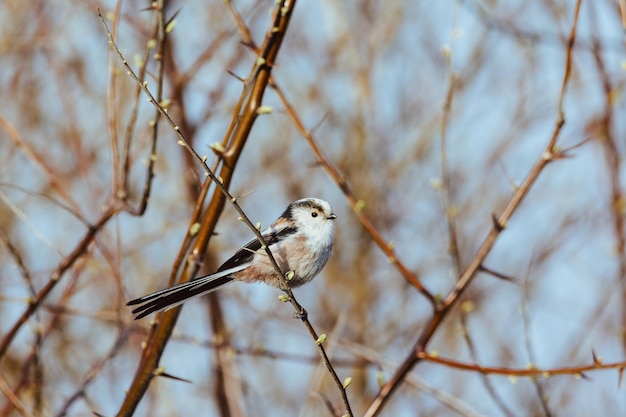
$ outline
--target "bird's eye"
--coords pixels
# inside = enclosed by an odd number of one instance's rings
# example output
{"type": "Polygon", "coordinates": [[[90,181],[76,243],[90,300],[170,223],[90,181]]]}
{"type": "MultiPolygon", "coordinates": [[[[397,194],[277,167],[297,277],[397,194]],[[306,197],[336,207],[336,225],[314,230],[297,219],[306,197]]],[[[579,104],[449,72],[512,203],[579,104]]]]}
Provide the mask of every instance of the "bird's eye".
{"type": "Polygon", "coordinates": [[[314,212],[311,213],[311,215],[314,219],[315,218],[318,216],[318,213],[314,211],[314,212]]]}

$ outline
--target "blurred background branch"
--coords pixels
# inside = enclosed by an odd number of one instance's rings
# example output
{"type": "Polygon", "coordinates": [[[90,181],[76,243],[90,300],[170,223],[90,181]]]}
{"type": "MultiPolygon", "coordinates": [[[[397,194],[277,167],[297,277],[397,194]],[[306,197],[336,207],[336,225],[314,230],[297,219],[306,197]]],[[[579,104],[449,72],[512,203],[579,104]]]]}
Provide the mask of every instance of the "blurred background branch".
{"type": "Polygon", "coordinates": [[[340,2],[298,2],[277,56],[262,62],[274,2],[172,1],[150,4],[116,1],[8,0],[0,3],[0,270],[0,416],[29,415],[140,415],[327,415],[344,413],[340,392],[322,365],[310,335],[277,298],[277,289],[236,284],[154,320],[134,321],[125,305],[128,299],[213,269],[251,235],[236,212],[205,180],[204,173],[110,53],[95,9],[99,5],[124,54],[195,149],[222,178],[252,222],[267,225],[292,200],[313,195],[330,201],[339,218],[334,254],[322,275],[295,294],[316,330],[327,335],[328,355],[340,375],[352,377],[347,393],[355,416],[371,410],[382,385],[395,387],[380,415],[533,415],[623,415],[626,401],[620,381],[626,356],[626,304],[624,194],[626,51],[623,1],[581,2],[575,44],[571,32],[577,3],[564,1],[340,2]],[[514,215],[494,220],[526,184],[524,180],[545,151],[557,162],[543,165],[514,215]],[[488,234],[498,234],[479,262],[474,262],[488,234]],[[414,362],[402,377],[396,373],[410,354],[414,362]],[[138,368],[144,377],[141,390],[133,379],[138,368]],[[271,77],[257,73],[259,66],[271,67],[271,77]],[[536,378],[536,370],[548,370],[550,378],[536,378]],[[201,222],[201,237],[191,231],[201,222]]]}

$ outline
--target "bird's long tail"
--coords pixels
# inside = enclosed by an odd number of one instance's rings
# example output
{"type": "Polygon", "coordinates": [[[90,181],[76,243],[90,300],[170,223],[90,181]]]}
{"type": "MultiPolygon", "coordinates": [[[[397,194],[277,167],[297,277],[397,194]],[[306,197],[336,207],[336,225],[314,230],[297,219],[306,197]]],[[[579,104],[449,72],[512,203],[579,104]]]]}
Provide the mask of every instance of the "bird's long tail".
{"type": "Polygon", "coordinates": [[[205,276],[158,291],[136,299],[132,300],[127,303],[128,306],[138,306],[131,311],[136,315],[135,320],[145,317],[153,312],[170,309],[183,303],[193,297],[202,295],[211,292],[232,281],[232,270],[228,270],[205,276]]]}

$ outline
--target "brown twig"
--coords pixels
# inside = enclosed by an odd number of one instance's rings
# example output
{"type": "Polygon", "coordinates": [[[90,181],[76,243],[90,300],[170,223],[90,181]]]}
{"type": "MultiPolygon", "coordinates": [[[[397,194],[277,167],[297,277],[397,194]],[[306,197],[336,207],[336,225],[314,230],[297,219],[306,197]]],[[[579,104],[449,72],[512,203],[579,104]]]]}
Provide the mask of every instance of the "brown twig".
{"type": "Polygon", "coordinates": [[[454,205],[451,201],[451,189],[452,185],[449,171],[448,162],[447,135],[448,125],[457,79],[454,73],[450,73],[449,84],[444,105],[440,129],[441,140],[440,145],[441,172],[442,178],[442,186],[440,190],[440,196],[447,229],[448,239],[448,252],[453,262],[454,268],[454,273],[457,274],[462,270],[456,226],[456,220],[457,214],[454,205]]]}
{"type": "MultiPolygon", "coordinates": [[[[141,93],[141,88],[137,86],[134,93],[133,105],[125,133],[122,159],[123,163],[120,174],[121,180],[114,184],[114,196],[125,203],[125,211],[134,216],[140,216],[144,214],[147,207],[153,182],[155,165],[157,158],[158,125],[161,117],[159,112],[155,108],[153,117],[150,123],[151,135],[150,153],[146,163],[146,175],[142,195],[136,207],[131,206],[128,201],[131,161],[130,150],[139,111],[139,100],[141,93]]],[[[163,89],[163,70],[162,57],[166,42],[165,23],[162,10],[158,5],[155,15],[157,16],[153,30],[153,35],[151,39],[155,40],[154,49],[150,41],[146,46],[138,74],[138,80],[144,80],[146,74],[149,57],[153,55],[157,69],[157,88],[156,97],[158,101],[162,101],[163,89]]],[[[115,17],[112,23],[116,24],[119,12],[116,7],[115,17]]],[[[118,173],[119,165],[113,164],[114,172],[118,173]]],[[[112,66],[110,71],[115,74],[112,66]]],[[[113,65],[113,59],[109,65],[113,65]]]]}
{"type": "Polygon", "coordinates": [[[460,370],[478,372],[493,375],[499,375],[511,377],[540,377],[547,378],[559,375],[566,375],[580,377],[586,372],[598,370],[618,370],[626,368],[626,361],[607,363],[603,363],[600,359],[594,358],[593,363],[584,365],[555,368],[546,368],[542,369],[534,366],[535,365],[517,369],[505,367],[493,367],[462,362],[429,354],[425,352],[420,352],[417,356],[421,359],[426,361],[443,365],[452,368],[460,370]]]}
{"type": "MultiPolygon", "coordinates": [[[[529,314],[528,302],[529,298],[529,276],[534,264],[534,259],[529,265],[524,278],[521,305],[521,313],[523,326],[524,346],[531,363],[537,363],[537,362],[530,334],[531,326],[531,320],[529,314]]],[[[539,402],[546,417],[552,417],[552,413],[549,406],[545,392],[543,382],[536,378],[533,378],[532,382],[535,388],[539,402]]]]}
{"type": "MultiPolygon", "coordinates": [[[[611,192],[610,201],[611,214],[615,241],[615,251],[618,255],[618,271],[616,275],[616,282],[620,283],[622,292],[622,299],[626,301],[626,243],[624,219],[624,212],[626,205],[626,197],[623,192],[621,183],[622,161],[618,145],[619,139],[615,137],[614,129],[615,88],[612,83],[600,51],[601,44],[597,35],[593,35],[592,42],[594,46],[592,55],[601,80],[604,98],[604,104],[603,113],[593,121],[596,126],[591,126],[594,131],[590,133],[597,137],[605,150],[606,167],[608,172],[611,192]]],[[[626,326],[626,306],[622,306],[622,326],[626,326]]],[[[626,348],[626,332],[622,336],[622,343],[626,348]]],[[[593,19],[594,26],[598,26],[593,19]]]]}

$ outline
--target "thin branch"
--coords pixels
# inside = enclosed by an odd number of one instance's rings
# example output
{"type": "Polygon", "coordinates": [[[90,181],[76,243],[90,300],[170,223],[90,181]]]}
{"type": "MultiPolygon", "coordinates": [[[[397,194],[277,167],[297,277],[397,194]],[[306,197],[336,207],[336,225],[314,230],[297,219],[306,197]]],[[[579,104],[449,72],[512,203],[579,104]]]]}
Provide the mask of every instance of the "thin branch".
{"type": "Polygon", "coordinates": [[[435,355],[431,355],[425,352],[419,352],[418,357],[423,360],[459,370],[478,372],[493,375],[498,375],[510,377],[530,377],[534,378],[538,377],[547,378],[559,375],[564,375],[573,376],[577,378],[583,377],[585,372],[601,370],[618,370],[626,368],[626,361],[619,362],[603,363],[600,359],[594,358],[593,362],[585,365],[555,368],[538,368],[534,366],[529,366],[522,368],[494,367],[467,363],[454,360],[435,355]]]}
{"type": "MultiPolygon", "coordinates": [[[[610,208],[613,226],[613,231],[615,242],[615,251],[617,255],[618,271],[616,275],[616,282],[620,283],[622,292],[622,300],[626,300],[626,243],[624,217],[624,209],[626,205],[626,197],[622,191],[621,176],[623,169],[619,146],[619,141],[614,132],[615,87],[612,83],[604,61],[600,53],[600,39],[594,34],[592,40],[594,46],[593,55],[594,61],[600,77],[604,101],[603,113],[595,121],[598,125],[595,133],[606,152],[604,152],[609,179],[611,193],[610,198],[610,208]]],[[[626,326],[626,306],[622,305],[622,312],[621,317],[622,327],[626,326]]],[[[626,347],[626,332],[622,336],[622,345],[626,347]]],[[[597,26],[596,19],[593,19],[594,32],[597,33],[597,26]]]]}
{"type": "MultiPolygon", "coordinates": [[[[160,118],[160,111],[155,108],[153,117],[150,122],[151,138],[150,152],[146,164],[146,173],[142,195],[137,207],[130,206],[127,202],[129,187],[128,181],[130,172],[130,151],[134,128],[137,120],[139,99],[142,87],[137,86],[133,108],[126,132],[124,142],[123,166],[121,176],[121,189],[115,189],[115,195],[126,203],[125,211],[134,216],[142,216],[147,208],[153,182],[155,165],[157,160],[157,149],[158,129],[160,118]]],[[[164,70],[163,59],[166,40],[165,22],[161,2],[155,2],[158,6],[156,12],[156,20],[153,32],[153,37],[147,44],[137,78],[144,81],[149,57],[153,55],[157,68],[157,89],[156,96],[157,102],[161,102],[163,94],[163,76],[164,70]],[[151,41],[155,38],[156,47],[154,49],[151,41]]],[[[119,167],[113,166],[116,171],[119,167]]]]}
{"type": "MultiPolygon", "coordinates": [[[[529,265],[524,278],[522,298],[521,301],[521,313],[523,326],[524,346],[528,355],[530,363],[537,363],[537,361],[531,339],[531,320],[528,311],[529,287],[529,281],[528,279],[534,263],[534,259],[529,265]]],[[[544,414],[547,417],[552,417],[545,392],[544,393],[543,383],[536,378],[534,378],[532,382],[537,392],[538,399],[544,414]]]]}

